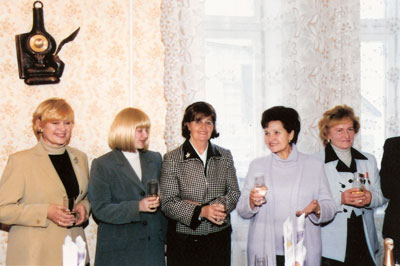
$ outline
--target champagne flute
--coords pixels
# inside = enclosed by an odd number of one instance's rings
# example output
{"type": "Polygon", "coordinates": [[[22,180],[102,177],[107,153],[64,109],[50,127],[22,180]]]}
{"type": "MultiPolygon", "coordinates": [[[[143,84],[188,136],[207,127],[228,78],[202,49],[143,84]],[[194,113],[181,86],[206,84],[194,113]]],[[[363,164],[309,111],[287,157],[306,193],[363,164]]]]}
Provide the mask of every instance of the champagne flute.
{"type": "Polygon", "coordinates": [[[266,201],[265,197],[267,190],[267,188],[265,184],[264,178],[264,174],[262,173],[255,173],[254,176],[254,186],[258,194],[262,195],[264,197],[261,201],[260,199],[259,205],[261,205],[265,203],[266,201]]]}
{"type": "Polygon", "coordinates": [[[74,226],[77,220],[77,216],[79,214],[75,211],[74,210],[75,203],[76,197],[72,196],[73,197],[64,196],[63,199],[63,206],[68,210],[69,214],[73,215],[75,218],[75,220],[73,224],[74,226]]]}

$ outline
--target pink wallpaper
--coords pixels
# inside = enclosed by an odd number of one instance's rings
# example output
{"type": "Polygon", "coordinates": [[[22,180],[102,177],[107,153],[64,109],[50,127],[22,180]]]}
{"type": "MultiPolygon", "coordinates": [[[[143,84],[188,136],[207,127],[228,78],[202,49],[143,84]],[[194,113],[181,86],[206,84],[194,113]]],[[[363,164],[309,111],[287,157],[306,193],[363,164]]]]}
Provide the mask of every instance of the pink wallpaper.
{"type": "MultiPolygon", "coordinates": [[[[107,140],[108,129],[115,114],[124,107],[131,106],[142,108],[152,119],[152,128],[150,149],[164,153],[166,149],[163,137],[165,110],[165,105],[162,82],[163,68],[163,48],[159,32],[160,0],[132,0],[82,1],[43,0],[45,25],[46,29],[55,39],[58,44],[77,28],[81,27],[79,34],[74,41],[65,45],[59,54],[66,66],[60,83],[55,85],[29,86],[19,79],[14,38],[16,34],[30,32],[32,24],[32,6],[34,1],[20,0],[18,1],[3,1],[0,6],[0,42],[2,49],[0,60],[0,108],[1,112],[0,127],[0,170],[3,171],[9,154],[33,146],[36,142],[31,129],[31,116],[38,103],[50,97],[61,97],[67,99],[75,111],[76,119],[71,145],[85,151],[91,160],[108,151],[107,140]]],[[[86,230],[91,257],[93,263],[96,237],[96,225],[92,220],[86,230]]],[[[0,230],[0,265],[4,265],[7,245],[7,233],[0,230]]]]}

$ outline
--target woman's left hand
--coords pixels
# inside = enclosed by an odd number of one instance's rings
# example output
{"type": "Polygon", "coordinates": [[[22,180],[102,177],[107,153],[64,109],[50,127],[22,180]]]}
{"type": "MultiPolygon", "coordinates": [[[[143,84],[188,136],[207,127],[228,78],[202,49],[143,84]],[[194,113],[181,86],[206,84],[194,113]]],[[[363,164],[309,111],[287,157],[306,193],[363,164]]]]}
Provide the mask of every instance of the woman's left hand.
{"type": "Polygon", "coordinates": [[[223,224],[226,217],[225,208],[222,204],[217,203],[215,204],[206,205],[202,207],[200,216],[201,218],[205,218],[209,220],[211,222],[218,225],[222,225],[223,224]]]}
{"type": "Polygon", "coordinates": [[[358,201],[353,202],[353,204],[351,205],[358,207],[365,207],[369,205],[370,205],[372,198],[372,193],[368,190],[367,190],[365,186],[363,186],[362,191],[363,192],[362,195],[358,201]]]}
{"type": "Polygon", "coordinates": [[[313,200],[302,210],[296,211],[296,215],[299,216],[301,216],[304,212],[306,217],[310,214],[313,213],[318,217],[320,216],[320,206],[317,200],[313,200]]]}
{"type": "Polygon", "coordinates": [[[87,212],[86,208],[82,203],[78,203],[75,207],[73,211],[76,211],[77,213],[77,218],[76,225],[79,225],[86,221],[87,212]]]}

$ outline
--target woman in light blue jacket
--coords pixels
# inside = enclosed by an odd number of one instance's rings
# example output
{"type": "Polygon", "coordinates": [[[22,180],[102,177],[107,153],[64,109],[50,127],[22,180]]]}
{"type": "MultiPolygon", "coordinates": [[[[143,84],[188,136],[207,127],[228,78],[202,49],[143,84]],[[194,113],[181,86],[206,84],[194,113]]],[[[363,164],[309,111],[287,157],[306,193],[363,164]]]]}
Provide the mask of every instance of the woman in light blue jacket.
{"type": "Polygon", "coordinates": [[[322,229],[322,266],[345,265],[351,266],[358,265],[376,265],[375,256],[379,249],[379,245],[374,220],[374,209],[385,204],[385,199],[381,191],[379,174],[375,157],[370,154],[358,151],[352,147],[355,135],[360,130],[360,124],[351,107],[345,105],[336,107],[325,112],[319,123],[320,137],[326,148],[317,155],[325,164],[325,170],[333,197],[336,203],[338,211],[333,221],[325,225],[322,229]],[[356,178],[360,181],[361,185],[356,185],[356,178]]]}

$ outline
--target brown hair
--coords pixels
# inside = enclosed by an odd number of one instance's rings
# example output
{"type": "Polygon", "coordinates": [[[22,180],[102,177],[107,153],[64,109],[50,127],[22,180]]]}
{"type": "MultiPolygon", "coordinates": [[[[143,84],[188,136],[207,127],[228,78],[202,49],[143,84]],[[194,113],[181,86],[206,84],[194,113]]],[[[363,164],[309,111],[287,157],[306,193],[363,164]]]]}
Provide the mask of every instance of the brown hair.
{"type": "Polygon", "coordinates": [[[352,121],[353,123],[354,133],[358,133],[360,126],[359,118],[354,114],[354,110],[350,107],[346,105],[338,105],[331,109],[326,111],[323,115],[318,124],[319,130],[319,136],[322,141],[324,146],[329,142],[328,138],[329,130],[332,127],[346,120],[352,121]]]}

